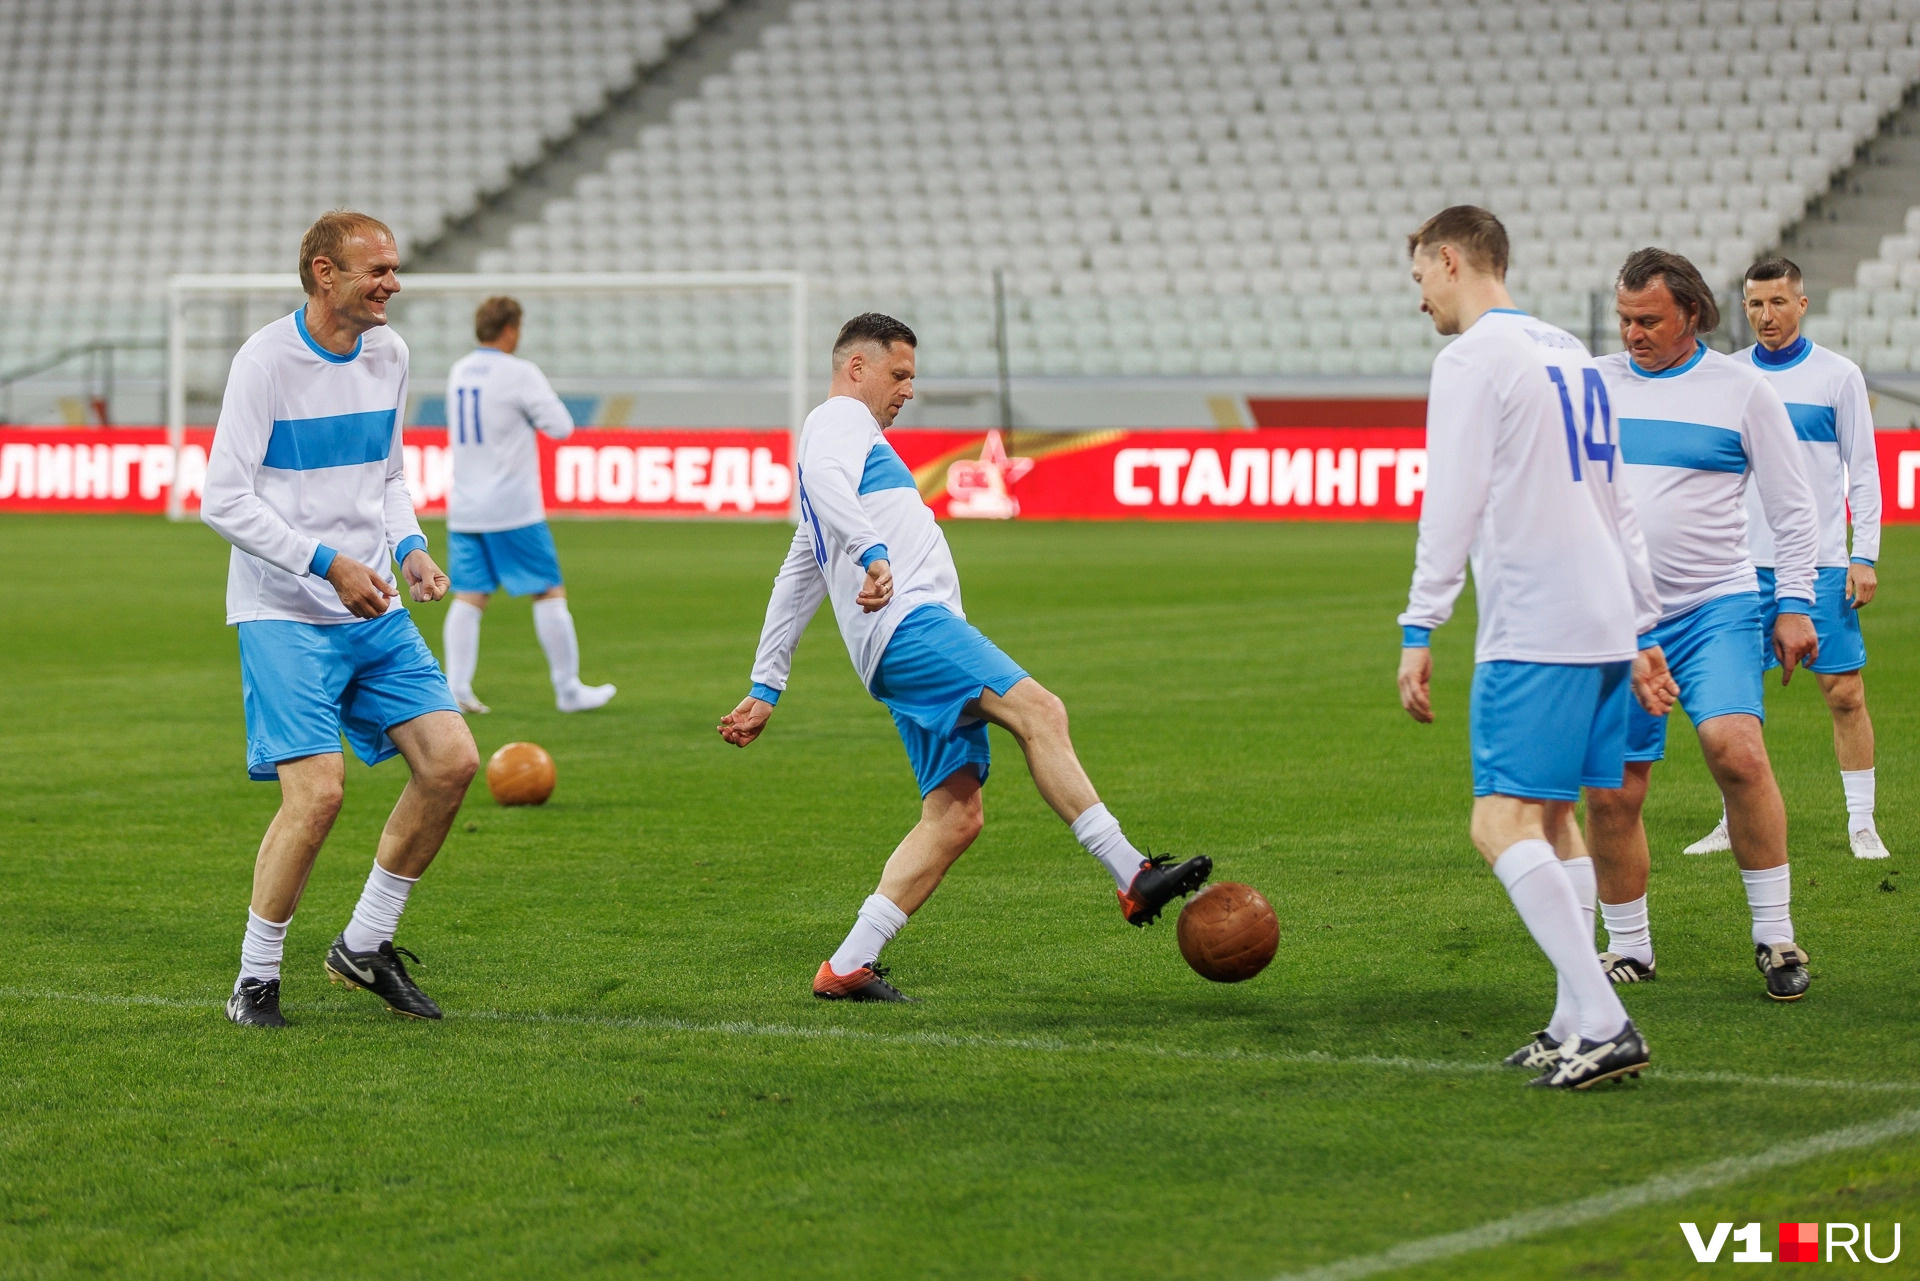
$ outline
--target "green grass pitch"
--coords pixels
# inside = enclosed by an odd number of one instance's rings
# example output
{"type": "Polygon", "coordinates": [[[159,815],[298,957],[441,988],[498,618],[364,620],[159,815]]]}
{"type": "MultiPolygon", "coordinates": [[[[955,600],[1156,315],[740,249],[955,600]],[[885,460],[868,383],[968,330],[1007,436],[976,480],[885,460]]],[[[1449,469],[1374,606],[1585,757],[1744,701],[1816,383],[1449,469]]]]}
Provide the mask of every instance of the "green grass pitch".
{"type": "MultiPolygon", "coordinates": [[[[1649,807],[1661,982],[1625,994],[1654,1047],[1655,1071],[1625,1087],[1548,1097],[1489,1067],[1546,1016],[1553,979],[1466,839],[1471,606],[1437,638],[1439,724],[1417,727],[1397,708],[1392,672],[1413,539],[1411,526],[949,525],[972,619],[1067,702],[1091,776],[1137,843],[1215,857],[1217,875],[1263,888],[1282,922],[1279,958],[1256,982],[1212,987],[1181,964],[1169,918],[1142,932],[1123,926],[1107,879],[1038,800],[1015,749],[997,730],[986,834],[886,955],[917,1006],[849,1007],[812,1001],[808,986],[918,806],[889,718],[859,687],[828,617],[815,622],[768,736],[743,753],[721,745],[712,725],[740,696],[785,529],[773,525],[563,524],[557,530],[590,679],[621,684],[609,710],[575,718],[554,713],[525,601],[497,603],[483,629],[481,750],[533,738],[557,757],[561,784],[544,809],[501,810],[479,785],[400,929],[447,1021],[415,1025],[323,982],[320,960],[355,899],[404,767],[349,765],[347,803],[288,939],[284,1034],[241,1032],[219,1014],[235,967],[253,854],[278,790],[245,780],[236,645],[222,618],[226,550],[208,530],[143,519],[0,519],[0,1276],[1274,1278],[1920,1107],[1920,989],[1915,980],[1915,740],[1920,711],[1920,535],[1889,531],[1881,598],[1866,615],[1888,865],[1849,857],[1825,714],[1811,680],[1773,689],[1769,742],[1793,815],[1795,916],[1817,980],[1797,1007],[1763,1000],[1731,860],[1678,855],[1716,816],[1716,799],[1683,721],[1649,807]]],[[[1400,1277],[1675,1277],[1696,1271],[1676,1223],[1801,1220],[1920,1224],[1920,1143],[1907,1137],[1393,1275],[1400,1277]]],[[[441,611],[415,610],[437,649],[441,611]]]]}

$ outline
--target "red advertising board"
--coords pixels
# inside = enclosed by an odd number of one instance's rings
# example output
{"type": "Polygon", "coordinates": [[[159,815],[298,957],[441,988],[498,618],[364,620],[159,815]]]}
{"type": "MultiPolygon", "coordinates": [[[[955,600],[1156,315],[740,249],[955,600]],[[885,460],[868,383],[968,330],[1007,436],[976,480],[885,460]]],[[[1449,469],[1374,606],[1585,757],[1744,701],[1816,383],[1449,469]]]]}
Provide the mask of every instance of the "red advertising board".
{"type": "MultiPolygon", "coordinates": [[[[1427,472],[1422,432],[1414,428],[1300,428],[1241,432],[1171,431],[1011,432],[897,431],[889,435],[929,504],[943,518],[1248,520],[1410,520],[1417,517],[1427,472]]],[[[789,512],[793,490],[789,436],[783,431],[592,429],[561,442],[541,441],[540,463],[547,508],[553,515],[780,518],[789,512]]],[[[164,510],[175,462],[160,428],[0,430],[0,511],[156,512],[164,510]]],[[[1920,522],[1920,431],[1884,431],[1877,437],[1886,522],[1920,522]]],[[[419,429],[405,432],[406,474],[421,514],[443,514],[452,474],[445,430],[419,429]]],[[[180,463],[189,509],[197,509],[211,429],[189,429],[180,463]]]]}

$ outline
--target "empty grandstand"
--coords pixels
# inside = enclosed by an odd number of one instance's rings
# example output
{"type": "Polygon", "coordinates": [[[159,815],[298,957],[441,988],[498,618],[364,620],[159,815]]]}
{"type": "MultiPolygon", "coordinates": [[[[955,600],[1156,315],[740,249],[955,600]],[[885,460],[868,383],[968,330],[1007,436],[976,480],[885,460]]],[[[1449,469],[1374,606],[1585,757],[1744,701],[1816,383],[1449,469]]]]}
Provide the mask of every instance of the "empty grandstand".
{"type": "MultiPolygon", "coordinates": [[[[1427,211],[1466,199],[1498,210],[1515,234],[1514,284],[1527,306],[1604,344],[1612,325],[1604,291],[1626,250],[1652,241],[1687,252],[1727,285],[1820,195],[1920,79],[1919,0],[1609,0],[1551,5],[1420,0],[1363,5],[1313,0],[796,0],[748,51],[478,262],[496,271],[802,268],[819,282],[818,328],[855,306],[887,305],[918,326],[929,377],[984,378],[998,368],[994,276],[1004,284],[1010,370],[1021,378],[1423,376],[1437,341],[1409,299],[1402,237],[1427,211]]],[[[725,0],[338,4],[318,8],[201,0],[0,0],[0,370],[90,339],[157,339],[161,281],[174,270],[286,270],[301,226],[323,206],[353,202],[391,219],[406,246],[432,239],[670,50],[725,0]]],[[[557,374],[618,371],[635,378],[775,377],[785,364],[779,299],[556,303],[528,333],[529,351],[557,374]]],[[[1908,240],[1896,237],[1822,330],[1889,369],[1910,366],[1920,319],[1895,307],[1908,240]]],[[[442,368],[466,341],[458,309],[419,308],[406,321],[422,368],[442,368]]]]}

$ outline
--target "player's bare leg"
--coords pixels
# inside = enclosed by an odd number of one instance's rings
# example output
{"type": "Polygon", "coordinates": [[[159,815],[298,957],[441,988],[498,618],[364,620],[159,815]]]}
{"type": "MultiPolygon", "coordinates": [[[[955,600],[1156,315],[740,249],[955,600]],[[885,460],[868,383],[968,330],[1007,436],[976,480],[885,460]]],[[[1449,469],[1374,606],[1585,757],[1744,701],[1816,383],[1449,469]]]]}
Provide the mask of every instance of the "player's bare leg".
{"type": "Polygon", "coordinates": [[[336,820],[343,798],[343,756],[335,752],[282,762],[277,767],[282,793],[280,806],[264,836],[256,860],[248,922],[242,945],[241,966],[227,1009],[229,1019],[244,1026],[285,1027],[279,1008],[279,989],[285,937],[319,851],[336,820]]]}
{"type": "Polygon", "coordinates": [[[376,859],[352,918],[326,955],[326,971],[335,982],[372,991],[394,1012],[416,1018],[439,1019],[440,1009],[412,982],[391,940],[411,891],[441,847],[479,764],[477,748],[463,718],[454,712],[430,712],[387,730],[412,773],[383,831],[376,859]]]}
{"type": "Polygon", "coordinates": [[[1578,876],[1568,872],[1587,856],[1573,817],[1574,803],[1492,794],[1475,798],[1469,837],[1507,891],[1521,919],[1556,970],[1558,990],[1555,1018],[1567,1026],[1546,1029],[1506,1060],[1509,1064],[1542,1071],[1535,1085],[1567,1085],[1567,1073],[1585,1083],[1638,1073],[1648,1062],[1645,1043],[1632,1024],[1593,952],[1591,915],[1581,909],[1578,876]]]}
{"type": "Polygon", "coordinates": [[[463,712],[470,714],[487,714],[491,709],[475,696],[472,686],[477,664],[481,621],[490,601],[490,592],[455,592],[444,622],[443,647],[446,675],[457,704],[463,712]]]}
{"type": "Polygon", "coordinates": [[[1020,745],[1038,791],[1082,843],[1113,874],[1122,911],[1131,925],[1150,923],[1173,898],[1198,890],[1211,873],[1211,859],[1203,854],[1177,863],[1169,856],[1145,857],[1124,838],[1118,823],[1100,801],[1073,748],[1067,711],[1061,699],[1030,677],[1011,686],[1003,696],[987,688],[968,709],[1011,733],[1020,745]]]}
{"type": "Polygon", "coordinates": [[[1848,829],[1851,848],[1856,858],[1883,859],[1890,855],[1879,835],[1875,821],[1875,743],[1873,726],[1867,709],[1862,674],[1858,672],[1816,674],[1833,720],[1835,753],[1841,773],[1848,814],[1848,829]]]}
{"type": "Polygon", "coordinates": [[[1749,901],[1757,967],[1765,978],[1769,997],[1781,1001],[1797,1000],[1804,994],[1810,979],[1805,952],[1796,945],[1790,910],[1791,897],[1787,819],[1784,803],[1768,759],[1760,719],[1744,713],[1712,718],[1697,726],[1704,757],[1726,801],[1732,847],[1749,901]]]}
{"type": "Polygon", "coordinates": [[[907,1000],[885,977],[885,970],[877,966],[878,954],[934,892],[950,868],[978,837],[984,822],[980,780],[971,766],[954,773],[924,796],[921,819],[896,848],[886,864],[877,890],[862,904],[855,923],[839,948],[815,975],[814,994],[821,999],[888,1002],[907,1000]]]}
{"type": "Polygon", "coordinates": [[[1599,909],[1608,929],[1608,949],[1599,960],[1614,983],[1646,981],[1656,977],[1646,901],[1651,859],[1642,817],[1652,762],[1626,762],[1621,789],[1587,789],[1587,838],[1595,868],[1599,909]]]}

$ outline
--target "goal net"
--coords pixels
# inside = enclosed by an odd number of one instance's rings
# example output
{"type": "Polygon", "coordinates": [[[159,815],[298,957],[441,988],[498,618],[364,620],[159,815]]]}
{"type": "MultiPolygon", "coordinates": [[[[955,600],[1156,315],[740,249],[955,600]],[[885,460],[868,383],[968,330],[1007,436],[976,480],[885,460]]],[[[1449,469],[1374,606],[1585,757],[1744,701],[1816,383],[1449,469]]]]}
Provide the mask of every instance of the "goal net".
{"type": "MultiPolygon", "coordinates": [[[[446,427],[445,383],[451,365],[475,346],[473,316],[486,297],[505,294],[520,300],[526,312],[518,353],[542,367],[582,428],[784,429],[795,440],[808,408],[809,352],[819,346],[809,331],[806,276],[788,272],[704,272],[700,273],[401,274],[401,291],[389,304],[389,323],[408,343],[412,365],[405,425],[427,431],[446,427]]],[[[299,281],[292,275],[185,275],[170,280],[166,362],[166,416],[173,463],[167,513],[182,520],[198,490],[205,446],[189,441],[190,429],[215,423],[233,355],[253,332],[303,305],[299,281]]],[[[563,488],[592,490],[600,470],[608,472],[608,492],[632,492],[660,473],[656,447],[595,449],[585,443],[572,445],[557,483],[563,488]]],[[[731,449],[726,455],[729,484],[744,484],[770,501],[783,482],[767,483],[756,451],[748,450],[744,480],[734,481],[731,449]]],[[[416,482],[416,503],[422,486],[444,493],[443,466],[416,482]]]]}

